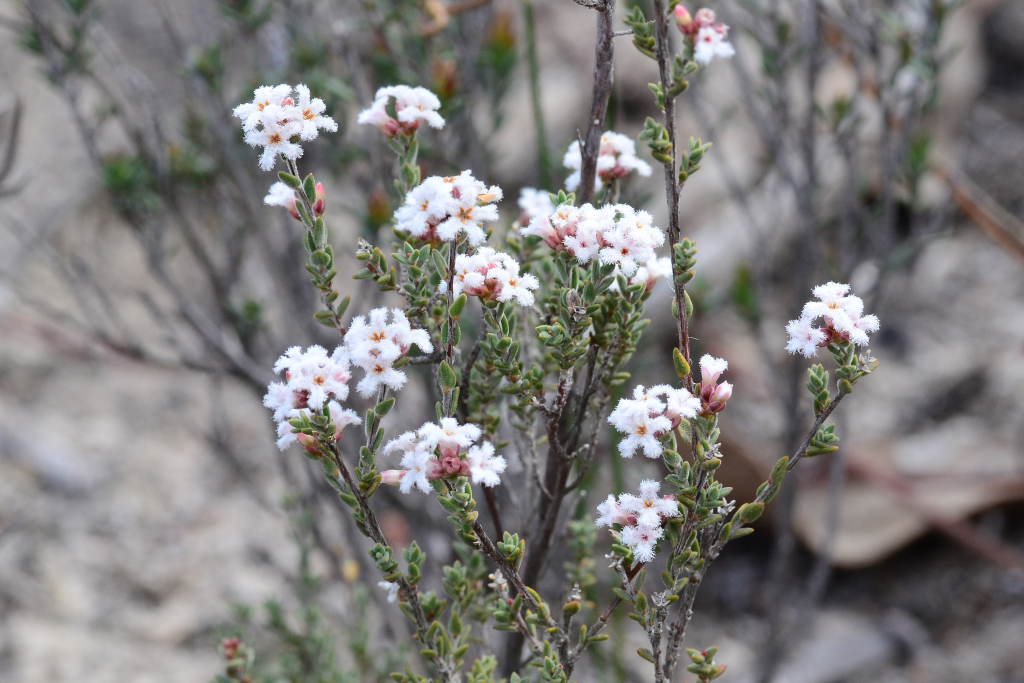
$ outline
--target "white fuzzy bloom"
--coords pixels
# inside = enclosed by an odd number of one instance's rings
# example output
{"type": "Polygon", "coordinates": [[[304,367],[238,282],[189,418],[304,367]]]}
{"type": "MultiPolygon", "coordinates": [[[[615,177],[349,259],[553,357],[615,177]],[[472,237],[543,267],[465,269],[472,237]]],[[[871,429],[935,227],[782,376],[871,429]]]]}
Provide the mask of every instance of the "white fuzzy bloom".
{"type": "Polygon", "coordinates": [[[800,318],[789,323],[786,328],[790,336],[786,349],[792,353],[801,353],[806,356],[814,355],[811,344],[813,341],[815,348],[831,341],[851,341],[857,345],[865,345],[869,343],[869,334],[877,331],[880,327],[880,320],[875,315],[863,315],[864,303],[859,297],[850,294],[850,285],[832,282],[814,288],[813,293],[817,300],[811,301],[804,305],[800,318]],[[816,331],[812,324],[819,317],[824,319],[826,327],[816,331]]]}
{"type": "Polygon", "coordinates": [[[409,494],[413,488],[418,488],[421,492],[429,494],[433,490],[429,482],[429,476],[434,470],[433,463],[437,461],[433,458],[431,450],[427,447],[423,446],[407,452],[403,455],[400,466],[406,470],[400,481],[400,492],[409,494]]]}
{"type": "Polygon", "coordinates": [[[289,186],[282,182],[278,181],[271,185],[267,194],[264,198],[264,204],[274,206],[280,206],[291,209],[295,206],[296,200],[295,190],[289,186]]]}
{"type": "Polygon", "coordinates": [[[660,526],[650,527],[637,525],[625,527],[622,531],[621,538],[622,544],[629,548],[638,561],[644,563],[650,562],[654,559],[656,544],[663,534],[663,530],[660,526]]]}
{"type": "Polygon", "coordinates": [[[411,87],[404,85],[393,86],[380,88],[376,94],[376,99],[394,97],[396,114],[398,121],[407,125],[419,125],[422,121],[436,129],[444,128],[445,120],[437,113],[441,105],[440,101],[434,93],[424,87],[411,87]]]}
{"type": "Polygon", "coordinates": [[[262,86],[255,90],[253,102],[240,105],[233,110],[233,115],[242,120],[242,127],[245,133],[245,142],[252,146],[263,148],[259,166],[268,172],[273,168],[280,154],[292,161],[302,156],[304,149],[292,139],[297,138],[308,141],[316,138],[319,130],[336,131],[338,126],[330,117],[323,115],[326,106],[320,98],[311,98],[309,88],[304,85],[297,86],[298,105],[292,95],[292,86],[285,84],[274,86],[262,86]]]}
{"type": "Polygon", "coordinates": [[[427,422],[414,432],[408,432],[388,442],[383,449],[385,453],[402,453],[401,466],[405,471],[389,471],[388,483],[396,483],[395,476],[402,492],[407,493],[416,488],[426,493],[433,491],[430,480],[463,476],[468,476],[475,483],[490,487],[500,483],[500,475],[506,469],[507,463],[503,457],[495,454],[495,449],[490,442],[485,441],[478,445],[473,444],[481,435],[480,427],[470,423],[460,425],[454,417],[444,417],[437,423],[427,422]]]}
{"type": "Polygon", "coordinates": [[[387,599],[388,603],[393,603],[397,601],[399,594],[400,587],[398,583],[385,581],[378,581],[378,587],[388,592],[387,599]]]}
{"type": "Polygon", "coordinates": [[[627,436],[619,442],[619,449],[622,457],[631,458],[637,449],[641,448],[646,456],[650,458],[659,457],[663,451],[659,437],[673,428],[672,420],[663,414],[667,406],[651,392],[646,392],[641,384],[635,388],[633,399],[621,399],[607,420],[620,432],[627,436]]]}
{"type": "Polygon", "coordinates": [[[273,367],[276,373],[284,372],[286,381],[270,383],[263,404],[274,411],[274,419],[277,423],[277,446],[283,450],[298,440],[288,421],[300,417],[303,410],[322,410],[326,402],[335,428],[334,437],[339,438],[345,426],[359,419],[353,411],[342,408],[338,401],[344,401],[348,395],[347,381],[351,378],[348,356],[341,346],[329,357],[322,347],[312,345],[304,353],[299,346],[288,349],[273,367]]]}
{"type": "Polygon", "coordinates": [[[249,129],[244,137],[246,143],[254,147],[264,147],[260,160],[260,167],[265,171],[272,170],[279,154],[293,161],[303,156],[303,148],[290,140],[299,135],[302,127],[297,110],[293,106],[283,107],[271,104],[266,106],[261,113],[259,122],[262,127],[249,129]]]}
{"type": "Polygon", "coordinates": [[[630,514],[621,508],[613,495],[609,494],[606,500],[597,506],[599,516],[595,521],[596,526],[611,526],[614,524],[628,525],[630,514]]]}
{"type": "Polygon", "coordinates": [[[694,59],[700,64],[706,66],[716,57],[727,58],[734,56],[735,50],[727,39],[728,27],[722,24],[707,26],[699,29],[694,39],[694,59]]]}
{"type": "Polygon", "coordinates": [[[656,257],[647,261],[646,265],[639,267],[630,282],[633,285],[642,283],[646,285],[649,292],[653,288],[657,280],[664,277],[670,277],[672,274],[672,264],[669,257],[656,257]]]}
{"type": "MultiPolygon", "coordinates": [[[[650,165],[636,156],[635,143],[632,138],[608,130],[602,135],[597,162],[595,178],[595,191],[600,191],[606,182],[612,179],[623,178],[633,171],[644,177],[650,176],[652,172],[650,165]]],[[[565,185],[567,190],[574,191],[578,188],[581,178],[582,154],[579,141],[574,141],[570,145],[563,159],[563,165],[574,172],[566,178],[565,185]]]]}
{"type": "Polygon", "coordinates": [[[507,466],[505,459],[499,455],[495,455],[493,445],[489,442],[485,442],[479,446],[473,446],[467,451],[466,458],[469,463],[469,471],[472,482],[489,487],[497,486],[500,482],[500,474],[504,472],[507,466]]]}
{"type": "Polygon", "coordinates": [[[525,187],[521,189],[518,205],[522,211],[521,222],[528,223],[535,218],[540,217],[546,219],[556,210],[548,192],[543,190],[538,190],[533,188],[525,187]]]}
{"type": "Polygon", "coordinates": [[[281,107],[285,105],[285,101],[291,98],[291,86],[284,84],[274,86],[261,86],[254,91],[254,98],[252,102],[239,105],[233,110],[233,116],[242,120],[243,130],[247,132],[254,129],[263,123],[263,111],[269,106],[281,107]]]}
{"type": "Polygon", "coordinates": [[[467,448],[475,442],[481,435],[481,429],[472,423],[468,423],[460,425],[454,417],[443,417],[439,424],[429,422],[424,424],[417,432],[417,437],[419,441],[439,450],[441,457],[457,456],[460,450],[467,448]]]}
{"type": "Polygon", "coordinates": [[[788,323],[786,328],[789,338],[786,349],[790,354],[799,353],[808,358],[815,356],[819,347],[829,338],[823,329],[815,327],[813,319],[802,317],[788,323]]]}
{"type": "Polygon", "coordinates": [[[702,405],[700,399],[692,394],[685,388],[674,388],[668,385],[658,385],[649,390],[650,394],[665,397],[665,414],[676,426],[680,420],[695,417],[700,410],[702,405]]]}
{"type": "Polygon", "coordinates": [[[629,494],[622,494],[619,498],[619,504],[622,509],[635,515],[638,524],[652,529],[661,525],[662,517],[674,517],[679,515],[678,504],[673,497],[662,498],[657,495],[660,488],[660,483],[653,480],[643,480],[640,485],[640,496],[629,494]]]}
{"type": "Polygon", "coordinates": [[[295,87],[300,99],[297,105],[300,117],[300,130],[299,135],[302,140],[309,141],[317,138],[319,129],[331,132],[336,132],[338,128],[337,123],[330,117],[323,114],[326,109],[325,103],[319,98],[310,98],[310,90],[306,85],[300,84],[295,87]]]}
{"type": "MultiPolygon", "coordinates": [[[[344,349],[340,346],[329,357],[324,347],[313,345],[303,352],[300,347],[291,347],[278,360],[274,366],[274,373],[285,372],[287,389],[303,394],[305,398],[305,404],[312,409],[320,410],[330,397],[344,402],[348,395],[347,383],[351,376],[349,369],[349,359],[344,349]]],[[[266,400],[270,398],[273,392],[268,392],[266,400]]]]}
{"type": "Polygon", "coordinates": [[[357,386],[357,391],[364,396],[372,396],[382,385],[398,391],[407,381],[405,373],[392,367],[395,361],[407,353],[410,347],[415,344],[423,353],[430,353],[433,349],[427,331],[412,329],[404,312],[398,308],[391,310],[392,322],[388,323],[388,308],[379,308],[371,311],[367,317],[359,316],[353,319],[345,338],[345,347],[352,363],[367,373],[357,386]]]}
{"type": "Polygon", "coordinates": [[[502,190],[496,186],[489,187],[474,178],[468,169],[458,176],[448,177],[433,176],[426,179],[407,194],[404,204],[395,211],[396,229],[407,232],[414,237],[431,241],[451,241],[461,233],[466,233],[470,243],[475,246],[483,243],[487,239],[482,224],[498,220],[498,211],[494,203],[502,199],[502,190]]]}
{"type": "Polygon", "coordinates": [[[613,207],[620,216],[612,230],[606,231],[600,237],[605,246],[600,251],[601,263],[617,265],[626,276],[636,275],[640,263],[647,263],[656,257],[655,248],[664,244],[665,236],[660,229],[652,225],[653,217],[647,211],[636,211],[627,205],[620,204],[613,207]]]}
{"type": "Polygon", "coordinates": [[[441,103],[434,93],[422,87],[411,87],[404,85],[381,87],[375,95],[375,99],[371,106],[358,115],[357,122],[361,124],[370,124],[378,126],[389,137],[396,135],[400,131],[409,134],[416,130],[424,122],[436,129],[444,128],[445,120],[437,113],[441,103]],[[392,97],[395,101],[396,122],[387,112],[387,106],[392,97]]]}

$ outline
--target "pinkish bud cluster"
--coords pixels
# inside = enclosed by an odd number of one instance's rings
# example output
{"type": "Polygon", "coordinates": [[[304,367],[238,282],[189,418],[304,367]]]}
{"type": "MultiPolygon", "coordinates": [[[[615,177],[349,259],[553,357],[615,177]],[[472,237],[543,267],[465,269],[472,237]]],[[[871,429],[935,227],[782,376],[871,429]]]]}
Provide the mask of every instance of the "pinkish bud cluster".
{"type": "Polygon", "coordinates": [[[360,113],[357,119],[358,123],[376,125],[386,137],[392,138],[401,134],[412,135],[424,122],[436,129],[444,128],[445,120],[436,112],[442,105],[435,94],[424,88],[399,85],[381,88],[376,92],[375,100],[370,107],[360,113]],[[396,117],[389,115],[387,108],[393,98],[396,117]]]}
{"type": "Polygon", "coordinates": [[[606,526],[621,525],[621,532],[616,532],[620,542],[631,550],[639,562],[650,562],[654,557],[656,544],[663,534],[663,524],[665,520],[679,515],[679,505],[673,496],[658,497],[660,482],[645,479],[640,485],[640,496],[629,494],[621,494],[617,501],[611,494],[597,509],[600,515],[596,521],[597,526],[606,526]]]}
{"type": "Polygon", "coordinates": [[[427,423],[414,432],[408,432],[389,442],[384,449],[385,453],[397,452],[402,454],[401,469],[393,469],[382,472],[382,480],[384,484],[397,485],[404,494],[415,488],[429,494],[432,490],[429,481],[467,476],[475,483],[493,487],[500,482],[500,475],[508,465],[503,457],[495,454],[493,445],[487,441],[474,445],[481,434],[480,428],[472,424],[459,425],[455,418],[446,417],[441,419],[439,424],[427,423]]]}
{"type": "MultiPolygon", "coordinates": [[[[635,144],[632,138],[608,130],[601,137],[595,177],[595,191],[600,191],[608,181],[626,177],[630,172],[636,171],[639,176],[648,177],[652,172],[651,167],[636,155],[635,144]]],[[[579,141],[573,141],[569,147],[563,159],[563,165],[574,172],[566,178],[565,185],[567,190],[572,191],[576,190],[581,180],[582,154],[579,141]]]]}
{"type": "Polygon", "coordinates": [[[707,65],[716,57],[728,58],[735,54],[734,48],[728,41],[728,26],[721,23],[716,23],[717,18],[713,10],[706,8],[700,8],[692,17],[686,8],[680,4],[675,7],[673,14],[678,28],[692,43],[694,60],[703,65],[707,65]]]}
{"type": "Polygon", "coordinates": [[[699,395],[701,404],[700,415],[707,416],[719,413],[726,407],[726,403],[732,395],[733,387],[729,382],[717,383],[721,375],[728,367],[728,361],[705,354],[700,360],[701,376],[702,380],[699,386],[699,395]]]}

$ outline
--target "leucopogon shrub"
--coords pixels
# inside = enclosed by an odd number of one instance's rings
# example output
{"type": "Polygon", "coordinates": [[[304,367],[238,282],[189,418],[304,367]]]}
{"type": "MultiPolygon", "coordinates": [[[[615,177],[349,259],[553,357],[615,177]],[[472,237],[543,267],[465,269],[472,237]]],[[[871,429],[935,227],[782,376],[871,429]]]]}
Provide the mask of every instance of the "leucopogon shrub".
{"type": "MultiPolygon", "coordinates": [[[[362,240],[350,250],[362,264],[356,278],[372,279],[395,303],[346,320],[350,298],[338,290],[335,257],[324,218],[327,197],[322,184],[298,171],[304,144],[338,128],[306,85],[263,86],[235,110],[248,144],[261,149],[260,166],[267,172],[283,166],[264,201],[287,209],[301,225],[312,282],[323,304],[315,319],[339,333],[336,349],[289,347],[273,367],[280,378],[266,392],[282,449],[296,446],[316,462],[361,531],[375,543],[369,553],[380,571],[379,586],[411,622],[430,680],[457,681],[475,644],[469,680],[495,681],[500,658],[510,683],[532,677],[550,683],[568,681],[587,650],[607,638],[608,619],[623,602],[650,642],[637,655],[652,663],[654,681],[670,681],[681,661],[702,682],[721,676],[716,647],[681,652],[697,589],[727,543],[746,535],[798,461],[837,450],[831,412],[878,363],[858,350],[880,326],[846,284],[823,283],[789,326],[787,351],[811,358],[825,348],[835,361],[835,384],[822,364],[809,367],[807,387],[813,395],[814,425],[795,453],[780,458],[752,501],[739,504],[716,474],[723,457],[718,420],[734,392],[725,359],[704,355],[694,366],[688,322],[694,311],[687,289],[697,266],[695,243],[680,234],[678,194],[711,145],[676,140],[673,100],[685,91],[689,74],[733,53],[726,29],[706,7],[691,15],[683,6],[656,1],[653,23],[635,8],[628,18],[638,50],[659,62],[660,82],[651,86],[665,122],[648,119],[641,136],[664,169],[670,223],[662,230],[647,211],[618,202],[619,183],[631,174],[651,175],[651,166],[637,157],[634,140],[602,129],[585,143],[574,142],[565,155],[569,191],[523,190],[517,221],[503,238],[496,232],[503,193],[466,170],[455,176],[421,178],[417,157],[422,127],[444,128],[438,97],[422,87],[384,86],[357,120],[377,127],[397,158],[396,186],[403,202],[394,213],[391,244],[372,245],[362,240]],[[399,556],[378,522],[380,485],[397,486],[403,494],[434,496],[472,559],[443,567],[444,598],[419,588],[427,555],[415,541],[399,556]],[[559,515],[589,472],[609,459],[598,438],[610,423],[622,457],[660,459],[662,476],[642,481],[638,492],[610,491],[589,520],[574,520],[567,530],[577,561],[566,568],[560,593],[544,596],[536,589],[559,532],[559,515]],[[614,389],[630,381],[625,368],[646,325],[645,306],[659,283],[673,289],[671,309],[679,335],[672,357],[677,379],[657,386],[626,386],[626,397],[612,403],[614,389]],[[409,365],[429,366],[437,385],[436,419],[387,439],[380,423],[401,401],[409,365]],[[499,432],[512,434],[537,504],[518,533],[501,527],[494,490],[505,482],[509,444],[499,443],[499,432]],[[606,527],[613,540],[608,559],[614,588],[590,609],[581,591],[595,587],[592,556],[597,527],[606,527]],[[509,633],[504,653],[491,651],[471,633],[471,622],[509,633]],[[365,439],[358,453],[342,448],[342,430],[361,423],[365,439]],[[484,496],[499,534],[492,537],[479,517],[477,494],[484,496]],[[375,403],[362,417],[348,405],[352,380],[357,393],[375,403]],[[483,330],[474,341],[462,339],[464,315],[478,316],[483,330]],[[683,48],[672,55],[667,32],[674,19],[683,48]]],[[[392,675],[400,683],[429,680],[408,669],[392,675]]]]}

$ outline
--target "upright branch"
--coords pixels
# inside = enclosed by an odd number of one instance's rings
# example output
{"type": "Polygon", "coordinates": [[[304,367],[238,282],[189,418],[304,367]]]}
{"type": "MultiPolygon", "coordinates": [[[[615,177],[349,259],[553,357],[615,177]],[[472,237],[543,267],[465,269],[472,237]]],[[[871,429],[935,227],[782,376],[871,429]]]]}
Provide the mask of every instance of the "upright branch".
{"type": "Polygon", "coordinates": [[[582,147],[582,156],[581,177],[578,195],[578,204],[592,203],[594,198],[597,164],[608,105],[612,89],[614,74],[614,29],[613,24],[615,5],[614,0],[606,0],[601,6],[589,5],[598,11],[597,34],[595,44],[595,64],[591,106],[586,135],[582,147]]]}

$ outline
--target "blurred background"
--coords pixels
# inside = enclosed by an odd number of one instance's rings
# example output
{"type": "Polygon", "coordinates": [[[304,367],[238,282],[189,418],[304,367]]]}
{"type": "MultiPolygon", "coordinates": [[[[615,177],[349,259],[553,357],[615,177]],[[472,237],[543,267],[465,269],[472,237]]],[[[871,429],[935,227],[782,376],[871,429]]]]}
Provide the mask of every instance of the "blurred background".
{"type": "MultiPolygon", "coordinates": [[[[516,199],[522,186],[558,190],[566,174],[560,158],[586,125],[594,60],[595,13],[568,0],[0,0],[0,680],[16,682],[207,682],[219,671],[219,639],[239,632],[255,643],[263,677],[291,681],[378,681],[417,657],[397,610],[389,609],[347,514],[298,452],[277,452],[269,413],[259,404],[274,360],[288,345],[335,342],[316,323],[297,226],[285,212],[261,206],[272,175],[260,172],[229,111],[261,83],[308,83],[341,128],[307,146],[302,168],[324,181],[341,283],[358,267],[352,255],[357,236],[386,248],[394,203],[393,158],[374,128],[354,124],[380,84],[424,85],[440,95],[448,127],[422,136],[424,175],[463,170],[505,189],[500,236],[519,215],[516,199]]],[[[743,0],[715,1],[738,55],[698,70],[680,101],[680,132],[715,144],[682,193],[682,224],[699,248],[695,299],[697,350],[728,358],[735,394],[725,415],[722,478],[746,501],[780,455],[791,451],[811,421],[802,363],[784,355],[784,327],[819,281],[848,281],[883,323],[871,349],[881,364],[838,413],[839,453],[801,466],[754,535],[728,547],[701,591],[687,646],[719,646],[728,681],[795,683],[854,681],[1020,683],[1024,680],[1024,8],[1022,0],[743,0]]],[[[657,66],[618,36],[609,128],[634,137],[656,111],[649,88],[657,66]]],[[[381,521],[399,546],[418,538],[436,565],[453,557],[450,534],[431,501],[388,495],[381,521]]],[[[636,656],[640,631],[622,616],[580,681],[644,681],[650,667],[636,656]]],[[[674,335],[667,289],[657,288],[647,310],[653,321],[631,369],[637,383],[666,377],[674,335]]],[[[580,510],[654,472],[653,464],[620,460],[606,433],[602,465],[580,510]]],[[[622,198],[666,221],[659,170],[625,184],[622,198]]],[[[386,418],[389,431],[421,424],[431,403],[424,377],[413,377],[403,409],[386,418]]],[[[390,301],[374,289],[351,280],[352,315],[390,301]]]]}

